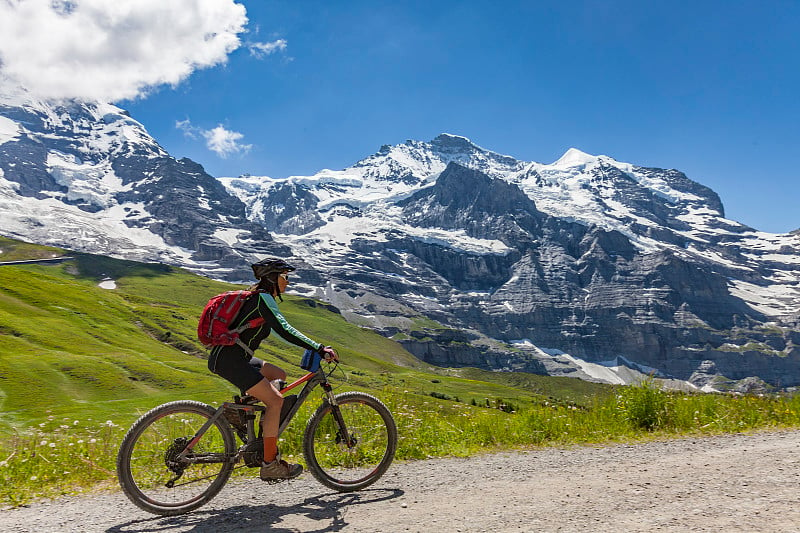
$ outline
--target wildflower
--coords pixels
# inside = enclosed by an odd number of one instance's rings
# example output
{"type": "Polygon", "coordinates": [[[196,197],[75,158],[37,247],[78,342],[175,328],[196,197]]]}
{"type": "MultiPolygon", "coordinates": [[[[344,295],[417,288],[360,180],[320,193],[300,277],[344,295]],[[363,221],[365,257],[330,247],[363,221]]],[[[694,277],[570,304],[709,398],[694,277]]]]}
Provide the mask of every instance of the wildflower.
{"type": "Polygon", "coordinates": [[[45,446],[49,443],[48,442],[47,440],[43,440],[40,442],[40,446],[45,446]]]}
{"type": "Polygon", "coordinates": [[[43,427],[47,424],[44,422],[43,422],[39,424],[39,427],[43,427]]]}
{"type": "Polygon", "coordinates": [[[93,438],[89,440],[89,443],[92,444],[96,443],[96,439],[94,438],[93,438]]]}
{"type": "Polygon", "coordinates": [[[35,475],[34,475],[30,477],[30,481],[35,481],[39,478],[35,475]]]}
{"type": "Polygon", "coordinates": [[[73,423],[73,425],[77,425],[79,424],[79,420],[74,420],[73,423]]]}
{"type": "Polygon", "coordinates": [[[79,444],[85,443],[84,442],[84,440],[82,439],[80,439],[76,442],[79,444]]]}
{"type": "Polygon", "coordinates": [[[51,442],[47,445],[51,448],[55,448],[56,447],[56,443],[52,442],[51,442]]]}

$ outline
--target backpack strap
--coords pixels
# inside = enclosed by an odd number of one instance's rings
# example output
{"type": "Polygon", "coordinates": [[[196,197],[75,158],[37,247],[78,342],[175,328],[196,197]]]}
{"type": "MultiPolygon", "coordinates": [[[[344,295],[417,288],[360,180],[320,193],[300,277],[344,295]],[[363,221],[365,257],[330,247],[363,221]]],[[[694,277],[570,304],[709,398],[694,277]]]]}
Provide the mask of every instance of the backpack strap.
{"type": "Polygon", "coordinates": [[[231,331],[236,333],[235,343],[239,346],[245,351],[248,356],[248,360],[254,357],[254,350],[253,350],[239,338],[239,334],[248,329],[255,328],[260,326],[265,323],[265,318],[259,317],[245,322],[237,328],[231,331]]]}
{"type": "Polygon", "coordinates": [[[235,339],[235,343],[243,349],[246,353],[248,357],[248,360],[253,358],[254,356],[254,351],[246,344],[239,338],[238,337],[235,339]]]}
{"type": "Polygon", "coordinates": [[[240,334],[245,330],[258,327],[265,323],[265,319],[263,317],[259,317],[254,319],[247,321],[242,324],[237,328],[230,330],[238,334],[240,334]]]}

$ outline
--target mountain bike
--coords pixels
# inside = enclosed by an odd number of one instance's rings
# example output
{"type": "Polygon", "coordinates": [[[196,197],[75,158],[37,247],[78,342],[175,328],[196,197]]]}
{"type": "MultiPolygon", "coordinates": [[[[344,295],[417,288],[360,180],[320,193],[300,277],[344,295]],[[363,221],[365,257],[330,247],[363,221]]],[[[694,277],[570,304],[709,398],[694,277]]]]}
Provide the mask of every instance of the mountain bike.
{"type": "MultiPolygon", "coordinates": [[[[225,485],[237,463],[242,461],[246,467],[259,468],[263,459],[263,440],[256,432],[256,420],[267,408],[254,397],[246,395],[224,403],[216,409],[204,403],[188,400],[165,403],[144,414],[133,424],[124,437],[117,456],[117,475],[124,493],[138,507],[148,512],[161,515],[176,515],[196,509],[210,501],[225,485]],[[237,446],[236,437],[242,442],[237,446]]],[[[314,389],[320,385],[323,390],[322,402],[308,420],[303,437],[302,449],[307,468],[320,483],[336,491],[347,492],[363,489],[378,480],[391,465],[397,446],[397,428],[389,409],[374,396],[360,392],[334,393],[329,378],[339,365],[335,361],[323,365],[287,386],[279,387],[284,396],[279,432],[283,432],[314,389]],[[304,383],[300,394],[284,394],[304,383]]]]}

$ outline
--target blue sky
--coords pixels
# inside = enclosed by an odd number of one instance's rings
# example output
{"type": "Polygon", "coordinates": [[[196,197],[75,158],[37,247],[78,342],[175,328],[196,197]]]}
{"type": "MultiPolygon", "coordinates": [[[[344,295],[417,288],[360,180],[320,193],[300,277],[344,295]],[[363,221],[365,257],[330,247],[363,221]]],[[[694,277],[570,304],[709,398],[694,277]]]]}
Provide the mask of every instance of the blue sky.
{"type": "Polygon", "coordinates": [[[199,66],[174,85],[153,84],[146,96],[118,100],[172,155],[198,160],[211,175],[228,176],[246,173],[276,177],[343,168],[387,145],[411,139],[428,140],[443,132],[462,135],[485,148],[530,161],[550,163],[571,147],[644,166],[675,168],[720,194],[728,217],[765,231],[782,232],[800,228],[800,174],[796,161],[800,148],[800,1],[539,1],[333,2],[244,0],[248,21],[223,65],[199,66]],[[207,146],[215,138],[217,153],[207,146]]]}

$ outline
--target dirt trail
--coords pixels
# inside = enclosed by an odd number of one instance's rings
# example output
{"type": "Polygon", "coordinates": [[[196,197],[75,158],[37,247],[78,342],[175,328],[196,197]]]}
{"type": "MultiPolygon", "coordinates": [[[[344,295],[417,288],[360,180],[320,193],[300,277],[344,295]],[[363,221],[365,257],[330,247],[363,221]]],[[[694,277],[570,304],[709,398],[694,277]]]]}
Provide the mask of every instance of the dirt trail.
{"type": "Polygon", "coordinates": [[[354,495],[331,493],[307,474],[289,484],[266,486],[255,480],[230,483],[212,503],[190,514],[171,518],[155,517],[139,511],[120,494],[69,498],[0,512],[0,532],[108,531],[123,532],[341,531],[354,532],[443,531],[447,532],[564,531],[741,531],[800,532],[800,431],[780,432],[700,438],[633,445],[539,449],[524,452],[495,454],[466,459],[445,459],[395,464],[377,485],[354,495]]]}

